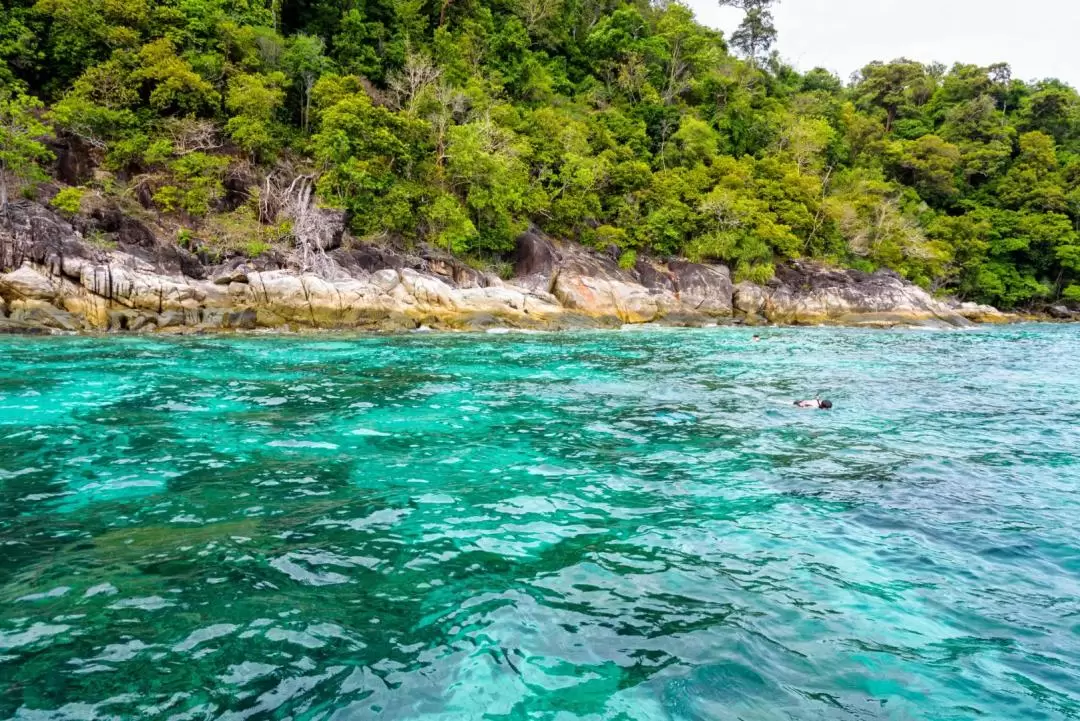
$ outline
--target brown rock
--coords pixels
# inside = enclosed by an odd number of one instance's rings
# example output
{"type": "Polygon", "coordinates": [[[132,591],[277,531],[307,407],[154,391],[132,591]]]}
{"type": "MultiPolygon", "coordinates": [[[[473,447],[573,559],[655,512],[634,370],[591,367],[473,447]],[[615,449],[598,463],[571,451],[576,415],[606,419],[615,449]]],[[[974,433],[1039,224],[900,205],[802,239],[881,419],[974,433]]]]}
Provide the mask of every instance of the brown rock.
{"type": "Polygon", "coordinates": [[[835,268],[812,262],[795,262],[778,268],[776,278],[764,287],[741,283],[736,291],[735,305],[744,313],[762,313],[770,322],[803,325],[827,323],[884,326],[937,322],[951,326],[969,326],[970,322],[922,289],[906,281],[893,271],[882,270],[871,274],[835,268]]]}
{"type": "Polygon", "coordinates": [[[769,297],[765,289],[755,284],[743,281],[734,287],[733,298],[733,309],[747,315],[760,315],[765,310],[769,297]]]}
{"type": "Polygon", "coordinates": [[[10,319],[14,322],[66,331],[79,331],[84,329],[83,324],[77,316],[59,309],[45,301],[32,299],[12,301],[10,319]]]}
{"type": "Polygon", "coordinates": [[[234,283],[248,284],[248,276],[246,270],[239,268],[233,268],[225,271],[213,277],[212,282],[217,285],[229,286],[234,283]]]}
{"type": "Polygon", "coordinates": [[[551,277],[559,261],[559,254],[550,238],[533,229],[517,237],[514,265],[515,275],[519,277],[538,276],[551,277]]]}
{"type": "Polygon", "coordinates": [[[23,265],[14,271],[0,276],[0,295],[8,300],[27,299],[35,299],[51,301],[56,298],[58,290],[57,283],[27,265],[23,265]]]}
{"type": "Polygon", "coordinates": [[[1004,313],[992,306],[967,302],[950,305],[954,311],[966,319],[976,323],[1002,324],[1007,323],[1016,322],[1017,318],[1015,315],[1004,313]]]}
{"type": "Polygon", "coordinates": [[[677,291],[677,296],[682,305],[693,311],[711,316],[731,316],[733,307],[733,288],[730,271],[724,266],[710,266],[680,261],[669,263],[677,291]]]}

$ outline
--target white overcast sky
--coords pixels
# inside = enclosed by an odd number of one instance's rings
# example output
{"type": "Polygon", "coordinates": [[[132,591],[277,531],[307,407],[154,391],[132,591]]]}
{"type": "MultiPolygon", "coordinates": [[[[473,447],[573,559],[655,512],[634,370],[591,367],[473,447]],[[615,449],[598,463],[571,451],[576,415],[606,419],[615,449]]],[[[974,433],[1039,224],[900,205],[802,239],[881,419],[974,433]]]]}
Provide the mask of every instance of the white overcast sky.
{"type": "MultiPolygon", "coordinates": [[[[779,35],[777,48],[784,59],[803,71],[819,66],[835,71],[846,82],[852,73],[871,61],[906,57],[925,62],[938,61],[950,66],[956,61],[984,65],[1008,61],[1016,78],[1027,80],[1057,77],[1080,89],[1080,0],[869,0],[782,0],[773,10],[779,35]]],[[[741,11],[720,7],[715,0],[686,0],[702,23],[723,30],[728,37],[740,21],[741,11]]]]}

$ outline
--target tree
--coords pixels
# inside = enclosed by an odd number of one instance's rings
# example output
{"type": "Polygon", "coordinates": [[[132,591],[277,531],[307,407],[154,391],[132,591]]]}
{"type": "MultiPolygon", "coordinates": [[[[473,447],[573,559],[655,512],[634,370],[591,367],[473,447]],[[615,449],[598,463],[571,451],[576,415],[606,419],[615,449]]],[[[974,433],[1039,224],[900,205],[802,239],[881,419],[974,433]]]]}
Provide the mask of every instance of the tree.
{"type": "Polygon", "coordinates": [[[900,141],[890,144],[886,155],[895,174],[906,184],[914,187],[922,198],[939,207],[947,205],[959,195],[957,176],[961,161],[961,151],[954,145],[946,142],[936,135],[926,135],[912,141],[900,141]]]}
{"type": "Polygon", "coordinates": [[[226,124],[226,130],[237,144],[251,155],[253,160],[270,157],[277,150],[279,134],[274,121],[277,112],[284,102],[285,94],[281,87],[287,82],[283,73],[277,72],[268,75],[254,74],[240,74],[231,80],[226,101],[226,108],[234,114],[226,124]]]}
{"type": "Polygon", "coordinates": [[[1031,94],[1024,99],[1020,112],[1022,130],[1038,130],[1052,137],[1057,144],[1064,146],[1080,141],[1080,94],[1074,89],[1057,80],[1050,80],[1039,83],[1031,94]]]}
{"type": "Polygon", "coordinates": [[[536,33],[562,10],[563,0],[516,0],[514,9],[531,35],[536,33]]]}
{"type": "Polygon", "coordinates": [[[214,87],[197,73],[189,62],[177,54],[175,44],[169,38],[161,38],[143,46],[138,53],[139,65],[131,75],[132,80],[145,82],[150,89],[149,102],[151,108],[163,114],[175,114],[196,113],[212,108],[215,101],[214,87]]]}
{"type": "Polygon", "coordinates": [[[525,152],[512,133],[486,118],[472,123],[451,127],[448,140],[448,173],[453,187],[468,209],[478,234],[478,250],[486,252],[503,252],[512,250],[514,239],[527,228],[530,213],[538,210],[543,201],[543,194],[532,184],[528,167],[523,159],[525,152]]]}
{"type": "Polygon", "coordinates": [[[664,162],[689,166],[712,161],[717,154],[718,142],[718,135],[709,124],[692,116],[688,115],[682,118],[679,128],[671,137],[671,142],[665,147],[664,162]]]}
{"type": "Polygon", "coordinates": [[[292,38],[282,61],[299,86],[301,129],[305,134],[309,133],[312,92],[316,83],[322,75],[330,69],[331,63],[324,53],[325,44],[321,38],[301,34],[292,38]]]}
{"type": "Polygon", "coordinates": [[[391,74],[388,79],[388,88],[390,92],[393,104],[397,109],[412,108],[413,104],[425,90],[433,85],[440,77],[440,70],[426,57],[417,53],[407,53],[405,64],[402,69],[391,74]]]}
{"type": "Polygon", "coordinates": [[[1019,139],[1020,154],[1006,174],[998,183],[997,194],[1002,204],[1010,209],[1050,212],[1065,212],[1068,208],[1065,186],[1059,170],[1054,139],[1043,132],[1033,131],[1022,135],[1019,139]]]}
{"type": "Polygon", "coordinates": [[[857,76],[854,91],[857,101],[861,107],[868,110],[875,107],[884,109],[886,114],[885,129],[887,133],[892,131],[894,123],[903,110],[926,102],[931,95],[933,78],[928,75],[926,67],[917,62],[905,59],[900,59],[889,63],[874,62],[863,68],[857,76]]]}
{"type": "Polygon", "coordinates": [[[721,6],[730,6],[743,10],[745,14],[741,23],[731,36],[732,44],[739,49],[754,63],[767,54],[778,37],[771,9],[776,0],[719,0],[721,6]]]}
{"type": "Polygon", "coordinates": [[[333,39],[335,54],[343,72],[365,76],[378,80],[382,78],[384,63],[378,52],[378,47],[385,38],[386,32],[382,24],[368,20],[361,10],[354,8],[347,11],[342,18],[339,32],[333,39]]]}
{"type": "Polygon", "coordinates": [[[789,226],[783,225],[766,204],[752,194],[720,185],[713,189],[702,201],[700,209],[706,219],[706,232],[694,240],[690,247],[690,257],[719,259],[733,264],[737,280],[764,281],[771,277],[777,247],[792,247],[797,244],[789,226]]]}
{"type": "Polygon", "coordinates": [[[351,211],[355,230],[364,234],[374,234],[391,230],[415,233],[416,218],[415,207],[423,203],[423,195],[414,175],[417,159],[430,151],[426,123],[375,105],[363,90],[360,78],[327,76],[312,89],[319,113],[319,128],[310,140],[314,158],[319,165],[318,192],[325,200],[351,211]]]}
{"type": "Polygon", "coordinates": [[[40,163],[50,158],[52,153],[37,139],[48,134],[48,128],[38,120],[37,114],[44,107],[36,98],[20,93],[16,94],[0,88],[0,208],[4,212],[5,220],[9,220],[8,213],[9,194],[8,177],[12,176],[21,183],[45,178],[40,163]]]}

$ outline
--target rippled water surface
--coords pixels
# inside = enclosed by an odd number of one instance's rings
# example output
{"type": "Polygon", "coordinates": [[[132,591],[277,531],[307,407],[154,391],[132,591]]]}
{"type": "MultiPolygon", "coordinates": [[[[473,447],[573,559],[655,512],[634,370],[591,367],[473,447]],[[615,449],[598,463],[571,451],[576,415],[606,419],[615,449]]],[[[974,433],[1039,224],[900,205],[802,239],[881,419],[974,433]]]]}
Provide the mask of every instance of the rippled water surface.
{"type": "Polygon", "coordinates": [[[2,339],[0,348],[0,719],[642,719],[1065,719],[1080,715],[1080,327],[1034,325],[964,332],[763,329],[760,344],[740,329],[474,336],[2,339]],[[837,403],[833,412],[797,411],[790,401],[821,393],[837,403]]]}

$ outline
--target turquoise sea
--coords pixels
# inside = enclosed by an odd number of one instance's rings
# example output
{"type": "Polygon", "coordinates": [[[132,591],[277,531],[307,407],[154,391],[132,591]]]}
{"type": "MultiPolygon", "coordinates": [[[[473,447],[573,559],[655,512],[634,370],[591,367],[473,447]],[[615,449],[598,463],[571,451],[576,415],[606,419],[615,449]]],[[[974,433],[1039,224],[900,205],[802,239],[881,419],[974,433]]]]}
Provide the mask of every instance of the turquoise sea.
{"type": "Polygon", "coordinates": [[[1027,325],[965,332],[762,329],[760,343],[738,328],[550,334],[365,336],[0,338],[0,719],[559,720],[1066,719],[1080,717],[1080,326],[1027,325]],[[836,403],[832,412],[794,409],[791,401],[820,394],[836,403]]]}

